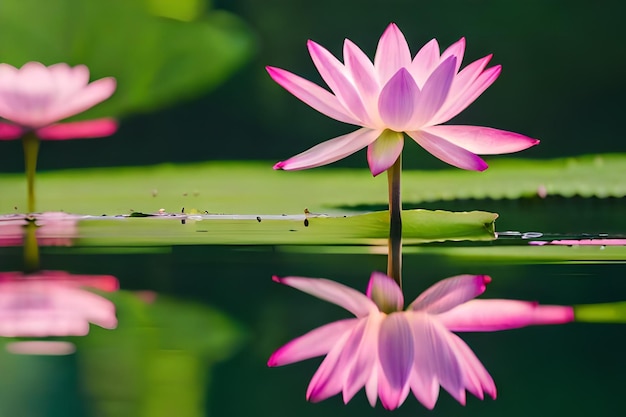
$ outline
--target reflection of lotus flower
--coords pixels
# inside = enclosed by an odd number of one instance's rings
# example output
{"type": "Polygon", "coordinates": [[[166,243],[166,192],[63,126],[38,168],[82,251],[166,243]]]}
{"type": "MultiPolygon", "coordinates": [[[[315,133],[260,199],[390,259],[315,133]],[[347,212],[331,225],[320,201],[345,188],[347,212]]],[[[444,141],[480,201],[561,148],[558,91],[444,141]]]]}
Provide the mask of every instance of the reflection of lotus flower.
{"type": "Polygon", "coordinates": [[[107,275],[73,275],[63,271],[43,271],[33,274],[24,274],[17,272],[0,273],[0,336],[10,337],[82,336],[89,332],[89,322],[104,328],[111,329],[117,326],[114,305],[108,300],[81,287],[89,287],[104,291],[114,291],[118,289],[118,282],[115,277],[107,275]]]}
{"type": "Polygon", "coordinates": [[[22,215],[18,215],[0,216],[0,246],[19,246],[23,244],[24,228],[30,219],[34,219],[35,223],[37,227],[36,232],[37,244],[43,246],[71,246],[73,238],[77,237],[78,231],[77,223],[81,216],[69,214],[62,212],[45,212],[28,216],[22,215]]]}
{"type": "Polygon", "coordinates": [[[320,327],[288,343],[276,351],[267,362],[269,366],[283,365],[322,355],[327,355],[310,382],[307,392],[307,400],[320,401],[341,392],[346,403],[364,386],[370,404],[374,406],[378,396],[386,409],[394,409],[400,406],[411,391],[425,407],[432,409],[436,403],[440,385],[461,403],[465,405],[465,389],[482,400],[485,392],[495,399],[496,389],[491,377],[471,350],[453,331],[491,331],[515,328],[535,324],[553,324],[573,321],[572,307],[552,306],[540,306],[535,303],[511,300],[471,300],[485,290],[490,277],[465,275],[442,280],[425,291],[403,312],[404,299],[401,290],[393,280],[382,273],[374,272],[371,277],[366,295],[346,286],[329,280],[295,277],[275,278],[275,280],[336,304],[355,314],[356,318],[341,320],[320,327]]]}
{"type": "Polygon", "coordinates": [[[116,88],[115,79],[108,77],[89,83],[89,70],[84,64],[73,67],[60,63],[47,67],[38,62],[28,62],[19,69],[7,64],[0,64],[0,117],[10,122],[0,124],[0,139],[16,139],[33,130],[40,139],[55,140],[108,136],[114,133],[117,127],[116,122],[111,119],[103,119],[66,123],[55,123],[61,120],[80,113],[109,98],[116,88]]]}
{"type": "Polygon", "coordinates": [[[413,59],[405,38],[395,24],[391,24],[380,39],[373,64],[355,44],[348,40],[344,42],[343,64],[321,46],[312,41],[308,42],[309,52],[318,71],[332,93],[300,77],[279,68],[267,67],[269,74],[275,81],[298,98],[318,111],[336,120],[363,127],[355,132],[327,141],[287,160],[275,164],[275,169],[295,170],[316,167],[334,162],[368,146],[367,157],[372,174],[377,175],[391,167],[402,151],[404,142],[403,132],[436,157],[459,168],[482,171],[488,166],[477,154],[499,154],[519,151],[534,145],[539,141],[514,133],[485,127],[441,125],[456,116],[481,95],[499,76],[501,69],[500,65],[485,69],[492,55],[473,62],[459,72],[465,49],[465,40],[461,39],[440,54],[439,47],[434,39],[424,46],[413,59]]]}

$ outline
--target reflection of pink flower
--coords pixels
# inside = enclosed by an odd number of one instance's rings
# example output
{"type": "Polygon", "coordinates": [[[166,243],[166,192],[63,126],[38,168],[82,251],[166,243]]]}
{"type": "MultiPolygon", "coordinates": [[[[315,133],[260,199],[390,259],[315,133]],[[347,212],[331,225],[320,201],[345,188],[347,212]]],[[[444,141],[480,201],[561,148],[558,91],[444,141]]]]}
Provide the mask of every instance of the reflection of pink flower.
{"type": "Polygon", "coordinates": [[[20,272],[8,272],[0,273],[0,336],[10,337],[82,336],[89,332],[89,322],[104,328],[111,329],[117,326],[114,306],[112,302],[81,287],[86,287],[106,291],[116,291],[119,286],[116,278],[108,275],[73,275],[63,271],[42,271],[32,274],[24,274],[20,272]]]}
{"type": "Polygon", "coordinates": [[[298,98],[321,113],[340,121],[363,127],[351,133],[329,140],[287,160],[275,164],[274,169],[296,170],[322,166],[339,160],[363,148],[368,147],[367,157],[372,174],[376,175],[388,169],[397,159],[403,149],[405,133],[426,150],[446,163],[465,169],[482,171],[488,166],[477,154],[499,154],[520,151],[540,142],[516,133],[478,126],[442,125],[460,113],[483,93],[499,76],[501,69],[499,65],[485,69],[491,57],[487,56],[472,63],[459,72],[465,49],[465,40],[461,39],[441,54],[436,40],[429,41],[412,59],[407,40],[395,24],[390,24],[380,39],[373,63],[350,39],[345,41],[343,50],[344,60],[343,64],[323,47],[312,41],[308,42],[309,53],[318,71],[332,92],[287,71],[273,67],[267,67],[270,76],[279,84],[298,98]]]}
{"type": "Polygon", "coordinates": [[[16,215],[0,216],[0,246],[19,246],[23,244],[24,230],[29,218],[34,220],[37,227],[36,231],[37,243],[42,246],[71,246],[73,239],[77,237],[78,233],[78,221],[81,216],[59,212],[44,212],[46,213],[33,214],[28,216],[22,215],[16,215]]]}
{"type": "Polygon", "coordinates": [[[402,293],[396,282],[382,273],[374,272],[371,276],[366,295],[343,285],[329,280],[295,277],[273,278],[278,282],[288,285],[343,307],[354,314],[356,318],[340,320],[320,327],[288,343],[276,351],[267,362],[269,366],[283,365],[322,355],[326,356],[310,383],[307,392],[307,400],[320,401],[341,392],[346,403],[364,386],[370,404],[374,406],[378,396],[386,409],[394,409],[400,406],[411,391],[422,404],[431,410],[435,406],[440,385],[462,404],[465,404],[465,389],[482,400],[485,392],[495,399],[496,389],[491,377],[471,350],[453,331],[491,331],[515,328],[529,325],[565,323],[573,320],[573,308],[558,306],[540,306],[535,303],[511,300],[472,300],[484,291],[491,278],[487,276],[463,275],[443,280],[430,287],[418,297],[403,311],[404,301],[402,293]]]}
{"type": "Polygon", "coordinates": [[[8,122],[0,124],[0,140],[17,139],[27,132],[32,130],[40,139],[55,140],[109,136],[117,130],[117,123],[109,118],[66,123],[57,122],[80,113],[109,98],[113,93],[116,87],[115,79],[108,77],[89,83],[89,69],[83,65],[71,67],[64,63],[55,64],[47,67],[38,62],[28,62],[19,69],[7,64],[0,64],[0,117],[8,122]]]}
{"type": "Polygon", "coordinates": [[[537,246],[550,245],[580,246],[626,246],[626,239],[622,238],[598,238],[596,239],[569,239],[546,241],[530,241],[529,244],[537,246]]]}

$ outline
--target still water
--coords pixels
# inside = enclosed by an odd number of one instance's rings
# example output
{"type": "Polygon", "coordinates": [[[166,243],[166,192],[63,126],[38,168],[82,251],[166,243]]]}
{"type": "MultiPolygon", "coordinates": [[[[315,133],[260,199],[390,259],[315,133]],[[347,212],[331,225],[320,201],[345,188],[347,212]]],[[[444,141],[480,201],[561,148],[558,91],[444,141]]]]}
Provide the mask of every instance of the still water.
{"type": "MultiPolygon", "coordinates": [[[[315,405],[305,400],[306,387],[321,360],[314,359],[279,368],[266,367],[268,356],[282,344],[318,326],[349,316],[343,309],[272,281],[272,275],[330,278],[364,292],[371,271],[386,271],[386,246],[358,245],[172,245],[156,234],[151,245],[92,242],[80,231],[90,229],[79,221],[77,238],[68,246],[41,246],[41,269],[84,275],[112,275],[119,281],[119,290],[98,292],[115,303],[118,325],[114,331],[92,325],[88,336],[45,338],[54,341],[70,341],[76,352],[58,356],[9,353],[6,347],[17,339],[3,338],[0,356],[0,416],[116,416],[320,416],[389,415],[379,404],[372,410],[362,391],[346,406],[338,395],[315,405]]],[[[542,203],[481,202],[480,208],[500,212],[497,230],[549,232],[553,235],[504,233],[499,240],[487,242],[447,242],[405,246],[403,264],[404,292],[407,303],[429,286],[446,277],[462,274],[486,274],[494,278],[482,298],[508,298],[538,301],[543,304],[575,305],[626,300],[626,271],[624,246],[530,246],[530,240],[551,241],[555,236],[584,237],[583,233],[620,233],[623,204],[618,200],[581,200],[569,199],[542,203]]],[[[498,400],[480,400],[470,395],[464,408],[442,390],[434,411],[428,411],[411,395],[394,414],[402,417],[429,414],[445,416],[614,415],[621,412],[624,387],[626,329],[623,324],[574,323],[556,326],[541,326],[491,333],[465,333],[461,335],[492,375],[498,389],[498,400]]],[[[22,248],[15,246],[0,247],[0,271],[19,271],[23,266],[22,248]]],[[[125,232],[129,237],[140,232],[130,227],[125,232]]],[[[181,228],[191,226],[172,218],[181,228]]]]}

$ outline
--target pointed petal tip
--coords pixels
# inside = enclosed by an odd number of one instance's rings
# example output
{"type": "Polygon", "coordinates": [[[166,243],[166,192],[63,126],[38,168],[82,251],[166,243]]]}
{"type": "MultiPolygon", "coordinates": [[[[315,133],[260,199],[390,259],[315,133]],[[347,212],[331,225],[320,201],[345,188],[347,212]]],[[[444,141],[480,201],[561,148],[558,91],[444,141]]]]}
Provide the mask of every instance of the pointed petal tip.
{"type": "Polygon", "coordinates": [[[486,285],[491,283],[492,282],[492,278],[490,276],[486,275],[482,275],[480,276],[482,279],[484,284],[486,285]]]}
{"type": "Polygon", "coordinates": [[[390,30],[399,30],[399,28],[395,22],[390,22],[385,31],[390,30]]]}
{"type": "Polygon", "coordinates": [[[370,171],[373,177],[376,177],[381,174],[387,171],[391,166],[379,165],[374,164],[370,163],[369,165],[370,171]]]}
{"type": "Polygon", "coordinates": [[[275,353],[270,356],[270,357],[267,362],[267,366],[270,367],[275,367],[277,362],[275,358],[274,357],[275,353]]]}
{"type": "Polygon", "coordinates": [[[282,278],[278,276],[274,275],[273,277],[272,275],[272,280],[275,282],[279,283],[283,283],[282,278]]]}
{"type": "Polygon", "coordinates": [[[281,161],[277,163],[273,166],[274,171],[275,170],[282,170],[285,164],[285,162],[283,161],[281,161]]]}
{"type": "Polygon", "coordinates": [[[545,305],[539,305],[536,307],[540,312],[540,316],[535,324],[563,324],[575,321],[575,315],[574,308],[571,306],[545,305]]]}

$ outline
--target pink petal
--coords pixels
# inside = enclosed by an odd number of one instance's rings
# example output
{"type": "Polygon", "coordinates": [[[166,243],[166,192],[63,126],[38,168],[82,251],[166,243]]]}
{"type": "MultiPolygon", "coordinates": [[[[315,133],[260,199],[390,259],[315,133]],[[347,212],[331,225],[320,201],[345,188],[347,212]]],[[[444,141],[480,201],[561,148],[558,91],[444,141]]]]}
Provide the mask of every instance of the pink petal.
{"type": "Polygon", "coordinates": [[[267,365],[271,367],[284,365],[320,356],[327,354],[334,345],[347,333],[356,325],[357,319],[347,319],[334,322],[315,329],[289,342],[278,349],[269,357],[267,365]]]}
{"type": "Polygon", "coordinates": [[[484,399],[484,392],[488,393],[495,400],[497,393],[495,384],[492,378],[477,357],[465,342],[455,334],[449,334],[448,340],[456,353],[456,357],[459,362],[459,366],[465,388],[479,399],[484,399]]]}
{"type": "Polygon", "coordinates": [[[369,145],[377,139],[380,135],[382,131],[363,128],[351,133],[323,142],[304,152],[292,157],[287,160],[275,164],[274,169],[295,170],[301,170],[326,165],[346,157],[369,145]]]}
{"type": "Polygon", "coordinates": [[[483,71],[486,66],[493,56],[489,55],[473,62],[461,70],[454,78],[446,101],[439,111],[431,121],[432,124],[439,124],[447,121],[451,118],[448,114],[448,110],[454,111],[459,101],[459,98],[464,92],[470,88],[483,71]]]}
{"type": "Polygon", "coordinates": [[[366,395],[369,403],[371,407],[375,407],[377,401],[378,395],[378,385],[379,373],[382,373],[382,369],[380,372],[378,363],[377,365],[373,367],[369,378],[366,382],[365,387],[366,395]]]}
{"type": "Polygon", "coordinates": [[[338,121],[356,125],[360,124],[358,120],[347,113],[334,95],[317,85],[303,78],[282,69],[268,66],[266,69],[273,80],[303,102],[319,112],[338,121]]]}
{"type": "Polygon", "coordinates": [[[453,125],[439,125],[425,128],[422,130],[431,134],[442,138],[451,143],[476,154],[499,154],[515,152],[523,150],[538,144],[540,141],[517,133],[485,127],[475,126],[453,125]]]}
{"type": "Polygon", "coordinates": [[[539,305],[538,303],[515,300],[507,300],[494,299],[490,300],[472,300],[437,316],[440,322],[449,329],[453,331],[493,331],[504,330],[534,325],[560,324],[570,322],[574,320],[573,308],[568,306],[539,305]]]}
{"type": "Polygon", "coordinates": [[[444,51],[441,55],[440,61],[444,61],[450,57],[454,56],[456,59],[455,74],[457,73],[461,65],[464,55],[465,48],[466,44],[465,38],[463,37],[453,44],[444,51]]]}
{"type": "Polygon", "coordinates": [[[419,131],[409,131],[405,132],[427,151],[439,159],[449,164],[462,169],[470,170],[483,171],[488,168],[486,162],[476,155],[458,146],[453,144],[438,136],[433,135],[425,131],[421,130],[419,131]]]}
{"type": "Polygon", "coordinates": [[[421,311],[430,314],[440,314],[464,303],[483,293],[486,289],[486,285],[491,281],[491,277],[484,275],[460,275],[439,281],[430,287],[417,297],[413,303],[409,306],[408,310],[421,311]]]}
{"type": "Polygon", "coordinates": [[[380,89],[375,69],[372,63],[362,50],[347,38],[344,42],[344,47],[343,51],[345,66],[352,79],[354,84],[357,89],[366,109],[375,122],[379,122],[377,102],[380,89]]]}
{"type": "Polygon", "coordinates": [[[407,383],[401,391],[398,391],[391,386],[384,372],[379,364],[377,372],[378,382],[377,380],[378,391],[378,395],[384,408],[388,410],[393,410],[399,407],[406,399],[410,390],[410,384],[407,383]]]}
{"type": "Polygon", "coordinates": [[[0,140],[12,140],[21,138],[24,133],[24,129],[19,126],[10,123],[0,122],[0,140]]]}
{"type": "MultiPolygon", "coordinates": [[[[343,400],[345,404],[357,393],[360,388],[367,384],[375,374],[375,370],[378,364],[378,337],[380,329],[381,319],[385,316],[381,314],[372,314],[367,318],[363,334],[357,351],[352,353],[354,360],[350,367],[350,370],[344,383],[343,392],[343,400]]],[[[344,354],[350,354],[346,350],[344,350],[344,354]]],[[[374,405],[376,397],[374,395],[374,405]]]]}
{"type": "Polygon", "coordinates": [[[413,332],[415,348],[415,365],[413,374],[422,381],[415,384],[415,388],[424,387],[430,391],[414,393],[421,400],[418,393],[426,399],[425,407],[432,405],[432,382],[433,378],[439,381],[442,387],[448,391],[460,404],[465,404],[465,394],[462,370],[458,359],[459,354],[454,343],[451,343],[450,338],[452,334],[439,323],[425,314],[419,313],[407,314],[413,332]],[[421,376],[422,371],[425,375],[421,376]]]}
{"type": "Polygon", "coordinates": [[[346,109],[358,120],[360,125],[367,125],[371,123],[368,113],[358,92],[350,79],[346,76],[347,70],[329,51],[313,41],[309,40],[307,44],[312,59],[321,76],[339,100],[342,105],[346,109]]]}
{"type": "Polygon", "coordinates": [[[70,67],[68,64],[62,63],[58,63],[48,67],[48,70],[54,80],[54,82],[58,89],[68,96],[85,87],[89,82],[89,69],[84,65],[78,65],[74,67],[70,67]]]}
{"type": "Polygon", "coordinates": [[[380,38],[375,55],[374,64],[379,76],[379,82],[383,85],[402,68],[408,67],[411,63],[411,56],[409,47],[403,34],[395,24],[391,23],[380,38]]]}
{"type": "Polygon", "coordinates": [[[317,278],[285,277],[282,278],[274,276],[272,280],[287,285],[314,296],[340,306],[352,313],[358,317],[362,317],[372,313],[378,313],[378,309],[375,303],[362,293],[344,285],[330,280],[317,278]]]}
{"type": "Polygon", "coordinates": [[[452,56],[441,63],[428,78],[417,98],[416,106],[416,110],[410,119],[409,124],[410,128],[405,130],[415,130],[420,128],[432,118],[439,110],[446,100],[455,74],[456,62],[456,57],[452,56]]]}
{"type": "Polygon", "coordinates": [[[24,127],[32,127],[39,124],[41,119],[45,117],[58,92],[46,67],[38,62],[28,62],[18,70],[12,71],[9,66],[3,66],[6,78],[0,82],[0,117],[4,118],[24,127]]]}
{"type": "Polygon", "coordinates": [[[40,121],[41,125],[47,125],[82,112],[107,99],[113,94],[116,88],[116,80],[112,77],[106,77],[93,82],[87,85],[61,106],[55,108],[47,114],[46,118],[40,121]]]}
{"type": "Polygon", "coordinates": [[[422,87],[427,79],[440,62],[439,47],[436,39],[433,39],[424,45],[416,55],[411,64],[409,69],[419,87],[422,87]]]}
{"type": "Polygon", "coordinates": [[[117,123],[114,119],[108,118],[103,119],[55,124],[38,129],[36,131],[38,137],[43,140],[61,140],[81,138],[92,138],[109,136],[115,133],[117,129],[117,123]]]}
{"type": "Polygon", "coordinates": [[[431,410],[435,407],[439,393],[439,383],[437,379],[433,368],[428,365],[424,366],[426,359],[417,359],[417,355],[424,355],[422,348],[416,348],[416,364],[410,377],[410,388],[414,395],[422,405],[431,410]],[[417,365],[418,360],[421,365],[417,365]]]}
{"type": "Polygon", "coordinates": [[[340,392],[342,388],[343,381],[347,370],[337,366],[345,344],[351,333],[347,331],[336,343],[325,358],[313,376],[307,388],[306,399],[313,402],[321,401],[340,392]]]}
{"type": "Polygon", "coordinates": [[[404,137],[403,133],[393,131],[386,129],[381,134],[375,141],[368,146],[367,158],[370,169],[374,177],[385,171],[393,165],[400,156],[404,143],[404,137]]]}
{"type": "Polygon", "coordinates": [[[443,123],[453,118],[466,108],[472,103],[497,79],[501,72],[501,66],[497,65],[488,69],[483,72],[461,92],[455,95],[453,99],[448,102],[442,109],[441,113],[436,115],[431,122],[433,124],[443,123]]]}
{"type": "Polygon", "coordinates": [[[381,402],[386,409],[392,410],[398,407],[404,399],[403,395],[408,392],[409,376],[413,367],[414,355],[414,343],[413,336],[406,314],[402,313],[392,313],[384,319],[381,325],[378,341],[378,348],[380,364],[389,385],[381,391],[379,386],[379,394],[381,398],[381,402]]]}
{"type": "Polygon", "coordinates": [[[404,300],[402,292],[400,288],[396,282],[385,274],[375,271],[371,275],[366,293],[367,296],[375,302],[381,312],[389,313],[402,310],[404,305],[404,300]]]}
{"type": "Polygon", "coordinates": [[[380,94],[378,102],[378,107],[380,116],[384,124],[390,129],[400,132],[406,130],[407,124],[416,113],[422,110],[415,106],[420,95],[420,91],[412,77],[406,68],[401,68],[385,85],[380,94]]]}
{"type": "Polygon", "coordinates": [[[341,354],[334,366],[332,371],[320,376],[316,383],[307,394],[309,399],[315,402],[329,397],[337,393],[338,385],[343,392],[345,404],[363,386],[369,375],[365,374],[368,367],[355,369],[353,365],[363,342],[364,335],[367,324],[369,320],[366,318],[358,321],[352,329],[348,338],[343,344],[341,354]],[[351,381],[349,375],[356,371],[356,375],[352,375],[351,381]],[[349,386],[345,385],[349,379],[349,386]]]}

